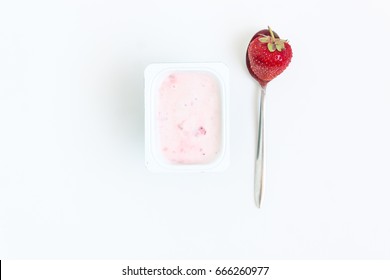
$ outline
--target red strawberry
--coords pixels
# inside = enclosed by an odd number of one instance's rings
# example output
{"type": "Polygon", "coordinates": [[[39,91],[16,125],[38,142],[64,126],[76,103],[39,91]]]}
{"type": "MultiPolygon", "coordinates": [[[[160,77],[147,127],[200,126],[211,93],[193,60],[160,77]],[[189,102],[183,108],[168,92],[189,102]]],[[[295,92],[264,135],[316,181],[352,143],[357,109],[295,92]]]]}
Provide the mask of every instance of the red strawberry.
{"type": "Polygon", "coordinates": [[[284,71],[290,63],[292,56],[292,49],[288,42],[279,38],[279,36],[268,27],[268,30],[262,30],[256,33],[251,40],[248,47],[246,61],[248,69],[251,75],[259,82],[262,87],[266,86],[268,82],[272,80],[284,71]]]}

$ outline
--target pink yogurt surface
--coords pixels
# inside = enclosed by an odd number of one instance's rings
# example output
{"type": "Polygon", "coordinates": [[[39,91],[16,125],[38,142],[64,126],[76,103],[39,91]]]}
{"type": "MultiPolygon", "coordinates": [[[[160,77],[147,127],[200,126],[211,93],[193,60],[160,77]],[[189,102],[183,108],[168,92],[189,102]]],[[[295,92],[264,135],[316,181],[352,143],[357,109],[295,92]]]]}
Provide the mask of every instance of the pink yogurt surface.
{"type": "Polygon", "coordinates": [[[219,82],[213,74],[205,71],[177,71],[169,74],[162,82],[158,92],[157,109],[157,126],[160,143],[159,147],[162,155],[169,163],[180,164],[205,164],[213,162],[220,155],[221,143],[221,134],[222,130],[221,125],[221,90],[219,82]]]}

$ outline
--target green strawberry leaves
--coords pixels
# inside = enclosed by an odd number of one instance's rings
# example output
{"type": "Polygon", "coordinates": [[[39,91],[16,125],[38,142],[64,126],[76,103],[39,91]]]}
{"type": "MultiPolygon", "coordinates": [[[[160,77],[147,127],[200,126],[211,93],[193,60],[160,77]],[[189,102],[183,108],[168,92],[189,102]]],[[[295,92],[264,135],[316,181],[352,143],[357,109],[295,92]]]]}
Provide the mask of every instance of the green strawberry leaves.
{"type": "Polygon", "coordinates": [[[284,43],[288,41],[279,38],[275,38],[274,34],[270,27],[268,27],[271,36],[261,35],[259,39],[260,42],[263,43],[267,43],[267,47],[270,52],[275,52],[276,50],[280,52],[285,49],[284,43]]]}
{"type": "Polygon", "coordinates": [[[276,49],[276,45],[273,43],[269,42],[267,45],[267,47],[270,52],[274,52],[276,49]]]}
{"type": "Polygon", "coordinates": [[[268,43],[270,41],[269,38],[270,40],[269,36],[261,35],[265,37],[261,37],[260,36],[259,41],[263,43],[268,43]]]}

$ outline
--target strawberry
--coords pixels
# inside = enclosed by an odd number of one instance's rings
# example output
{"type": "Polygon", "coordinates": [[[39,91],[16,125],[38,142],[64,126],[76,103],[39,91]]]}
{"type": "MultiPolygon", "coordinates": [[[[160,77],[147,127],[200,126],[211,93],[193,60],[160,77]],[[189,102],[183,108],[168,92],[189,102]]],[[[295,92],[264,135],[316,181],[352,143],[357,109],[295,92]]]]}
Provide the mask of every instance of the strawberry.
{"type": "Polygon", "coordinates": [[[247,51],[246,61],[248,69],[251,75],[259,82],[262,87],[266,87],[267,83],[272,80],[284,71],[290,63],[292,56],[292,49],[288,42],[279,38],[279,36],[268,27],[268,29],[262,30],[256,33],[250,41],[247,51]]]}

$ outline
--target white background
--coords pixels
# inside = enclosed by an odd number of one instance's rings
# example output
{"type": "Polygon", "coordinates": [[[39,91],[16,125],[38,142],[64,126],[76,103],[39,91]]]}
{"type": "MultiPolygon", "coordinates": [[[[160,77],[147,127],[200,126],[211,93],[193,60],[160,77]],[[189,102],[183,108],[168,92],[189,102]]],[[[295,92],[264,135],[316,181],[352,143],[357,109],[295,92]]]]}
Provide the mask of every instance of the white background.
{"type": "Polygon", "coordinates": [[[385,1],[258,1],[174,1],[77,0],[41,1],[2,0],[0,4],[0,258],[69,258],[138,259],[142,258],[253,259],[357,259],[390,258],[390,179],[389,175],[390,155],[390,90],[388,66],[390,61],[389,11],[385,1]],[[143,71],[147,64],[155,62],[209,62],[224,62],[230,69],[231,165],[227,172],[207,174],[152,174],[144,168],[143,71]],[[245,64],[245,53],[248,42],[253,34],[269,25],[292,44],[294,56],[289,68],[268,85],[266,112],[266,192],[262,210],[254,207],[253,185],[256,132],[256,104],[257,84],[248,73],[245,64]]]}

